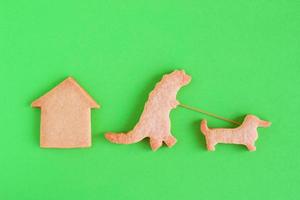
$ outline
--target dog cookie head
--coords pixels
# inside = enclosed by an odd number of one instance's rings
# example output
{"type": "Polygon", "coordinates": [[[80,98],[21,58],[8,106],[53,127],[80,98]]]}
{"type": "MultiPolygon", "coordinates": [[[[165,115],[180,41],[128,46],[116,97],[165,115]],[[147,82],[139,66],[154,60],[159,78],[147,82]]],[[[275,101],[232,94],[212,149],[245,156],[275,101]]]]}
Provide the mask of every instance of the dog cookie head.
{"type": "Polygon", "coordinates": [[[259,127],[266,127],[264,128],[271,126],[271,122],[263,120],[262,120],[256,116],[254,115],[247,115],[247,116],[246,118],[254,123],[259,127]]]}

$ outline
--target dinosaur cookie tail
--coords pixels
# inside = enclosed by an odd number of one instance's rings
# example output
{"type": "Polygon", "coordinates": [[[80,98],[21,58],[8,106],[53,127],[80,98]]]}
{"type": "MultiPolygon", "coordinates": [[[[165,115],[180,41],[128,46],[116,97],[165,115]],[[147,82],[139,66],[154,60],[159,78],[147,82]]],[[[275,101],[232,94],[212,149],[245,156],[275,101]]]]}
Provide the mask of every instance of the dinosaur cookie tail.
{"type": "Polygon", "coordinates": [[[201,131],[204,135],[207,135],[209,130],[208,126],[207,125],[207,120],[202,120],[201,123],[200,127],[201,131]]]}
{"type": "Polygon", "coordinates": [[[116,133],[108,132],[110,133],[106,133],[105,136],[106,139],[113,143],[120,144],[130,144],[135,143],[140,141],[144,138],[143,135],[135,133],[136,132],[130,132],[126,134],[124,133],[116,133]]]}

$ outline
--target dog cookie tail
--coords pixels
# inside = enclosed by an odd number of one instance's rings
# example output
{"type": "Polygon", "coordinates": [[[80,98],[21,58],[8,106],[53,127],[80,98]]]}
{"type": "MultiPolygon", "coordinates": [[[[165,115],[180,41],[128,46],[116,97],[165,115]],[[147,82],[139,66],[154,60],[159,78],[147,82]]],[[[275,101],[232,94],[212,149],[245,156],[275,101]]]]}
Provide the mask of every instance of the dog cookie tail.
{"type": "Polygon", "coordinates": [[[206,121],[205,119],[201,121],[200,129],[203,134],[206,135],[208,134],[209,129],[207,125],[207,119],[206,121]]]}
{"type": "Polygon", "coordinates": [[[130,131],[130,132],[126,134],[127,133],[114,133],[110,132],[105,134],[105,138],[111,142],[113,143],[120,144],[130,144],[135,143],[140,141],[145,137],[141,134],[139,134],[135,132],[130,131]]]}

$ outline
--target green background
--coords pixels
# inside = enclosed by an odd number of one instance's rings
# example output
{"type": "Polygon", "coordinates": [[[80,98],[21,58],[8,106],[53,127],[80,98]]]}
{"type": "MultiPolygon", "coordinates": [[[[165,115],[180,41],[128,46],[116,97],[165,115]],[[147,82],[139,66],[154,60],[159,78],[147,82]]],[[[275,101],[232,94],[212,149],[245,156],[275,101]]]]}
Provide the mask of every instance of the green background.
{"type": "Polygon", "coordinates": [[[299,199],[300,173],[300,161],[299,150],[300,132],[296,131],[299,124],[300,82],[300,2],[296,0],[250,0],[205,1],[195,0],[153,0],[149,1],[129,0],[86,0],[51,0],[47,1],[29,0],[12,1],[0,0],[0,77],[1,104],[0,179],[0,199],[48,200],[65,199],[114,199],[224,199],[299,199]],[[183,103],[201,108],[240,121],[246,113],[252,113],[274,123],[270,128],[260,129],[256,152],[248,152],[245,147],[237,145],[217,145],[216,153],[206,151],[204,138],[199,129],[200,119],[207,118],[211,127],[232,127],[229,124],[179,107],[171,112],[172,131],[179,141],[172,149],[164,147],[155,152],[151,151],[147,140],[134,145],[113,145],[104,139],[103,134],[107,131],[126,131],[131,129],[137,122],[149,93],[162,75],[175,69],[185,69],[193,78],[192,82],[178,93],[178,100],[183,103]],[[39,149],[39,124],[40,110],[29,107],[31,102],[59,83],[69,75],[75,77],[82,86],[102,105],[101,109],[92,111],[93,147],[88,149],[57,150],[57,149],[39,149]]]}

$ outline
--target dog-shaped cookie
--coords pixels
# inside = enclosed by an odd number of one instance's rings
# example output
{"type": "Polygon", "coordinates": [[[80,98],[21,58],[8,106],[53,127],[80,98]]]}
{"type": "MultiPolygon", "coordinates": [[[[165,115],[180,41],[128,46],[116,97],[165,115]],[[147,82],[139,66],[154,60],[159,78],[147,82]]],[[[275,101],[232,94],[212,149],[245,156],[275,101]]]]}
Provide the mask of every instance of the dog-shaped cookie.
{"type": "Polygon", "coordinates": [[[210,151],[214,151],[215,149],[215,145],[219,143],[244,144],[247,147],[249,151],[256,151],[255,142],[258,138],[258,134],[257,129],[259,127],[269,127],[272,123],[267,121],[262,120],[257,117],[253,115],[247,115],[244,120],[242,124],[239,127],[231,129],[227,128],[220,128],[212,129],[208,128],[206,120],[202,120],[201,123],[200,127],[201,131],[204,135],[206,140],[207,149],[210,151]]]}

